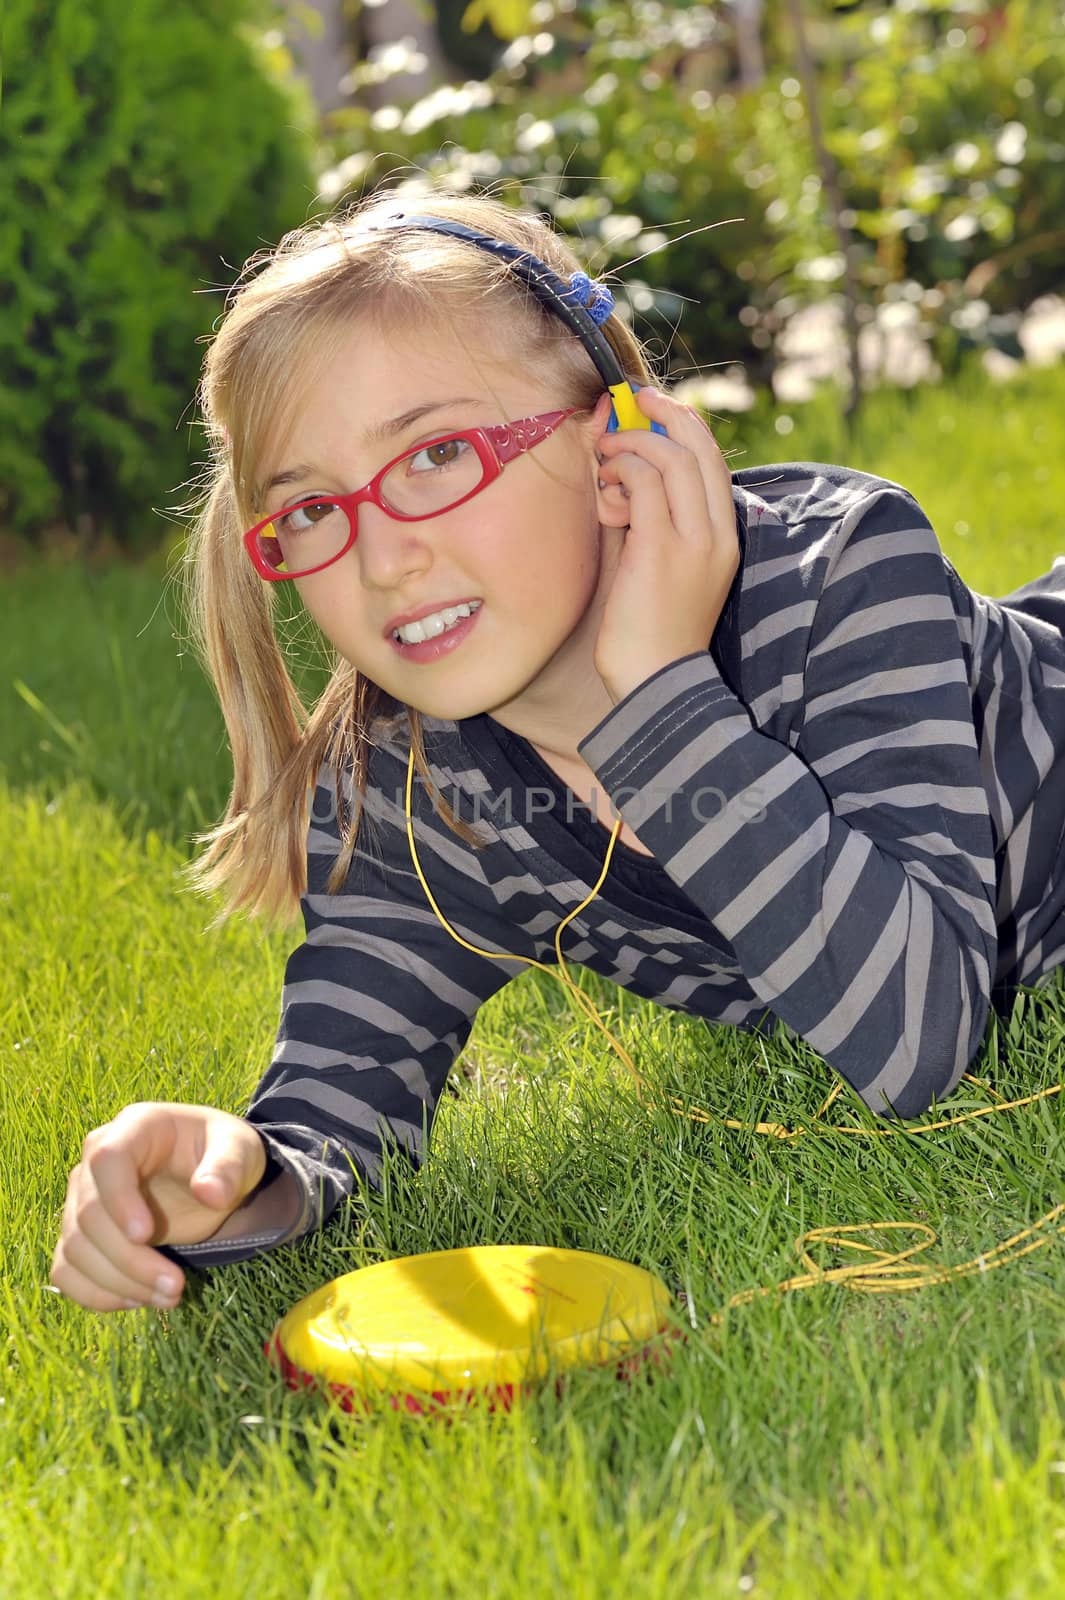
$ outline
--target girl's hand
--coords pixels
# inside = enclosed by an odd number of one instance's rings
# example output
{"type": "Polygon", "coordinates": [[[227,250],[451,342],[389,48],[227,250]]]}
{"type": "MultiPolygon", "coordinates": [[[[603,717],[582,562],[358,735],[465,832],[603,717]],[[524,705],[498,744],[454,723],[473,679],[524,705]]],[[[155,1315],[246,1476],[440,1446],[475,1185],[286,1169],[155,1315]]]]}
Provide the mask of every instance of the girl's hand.
{"type": "Polygon", "coordinates": [[[730,472],[711,431],[692,410],[653,388],[641,386],[635,398],[641,412],[666,427],[667,437],[637,428],[602,435],[597,446],[601,459],[600,482],[627,491],[629,524],[597,636],[594,664],[615,703],[663,667],[693,652],[707,650],[740,561],[730,472]]]}
{"type": "Polygon", "coordinates": [[[266,1167],[266,1146],[251,1124],[233,1115],[207,1106],[168,1103],[140,1103],[127,1106],[110,1122],[90,1132],[84,1140],[82,1159],[70,1174],[61,1230],[51,1269],[51,1283],[78,1304],[95,1311],[111,1311],[135,1306],[176,1304],[184,1285],[184,1273],[150,1245],[196,1243],[210,1238],[259,1181],[266,1167]],[[161,1287],[160,1278],[174,1285],[169,1291],[161,1287]]]}

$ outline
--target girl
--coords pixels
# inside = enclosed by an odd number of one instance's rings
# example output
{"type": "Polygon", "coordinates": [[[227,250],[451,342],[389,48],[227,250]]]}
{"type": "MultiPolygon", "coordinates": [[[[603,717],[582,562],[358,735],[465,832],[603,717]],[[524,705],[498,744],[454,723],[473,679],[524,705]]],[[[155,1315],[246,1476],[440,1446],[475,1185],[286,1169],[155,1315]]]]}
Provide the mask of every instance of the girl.
{"type": "Polygon", "coordinates": [[[233,745],[233,795],[192,876],[252,913],[301,908],[307,935],[288,961],[275,1054],[243,1118],[204,1105],[136,1104],[88,1135],[69,1184],[51,1282],[91,1310],[178,1302],[186,1268],[242,1260],[321,1228],[359,1177],[376,1184],[386,1139],[419,1165],[441,1090],[483,1003],[532,959],[552,963],[556,926],[577,906],[566,955],[646,998],[753,1032],[782,1023],[806,1040],[876,1113],[909,1119],[950,1093],[980,1046],[991,1009],[1065,962],[1065,646],[1065,576],[1057,570],[998,602],[968,590],[944,556],[919,504],[898,484],[844,467],[801,463],[729,472],[709,429],[656,387],[639,344],[544,223],[484,197],[434,195],[419,206],[544,262],[582,300],[637,393],[639,426],[608,431],[613,401],[584,344],[498,254],[431,226],[397,226],[398,197],[386,193],[339,220],[293,233],[238,292],[206,357],[201,397],[213,453],[208,492],[190,544],[194,613],[233,745]],[[287,581],[335,650],[335,671],[317,704],[305,715],[272,632],[271,603],[287,581]],[[411,759],[416,767],[411,860],[404,798],[411,759]],[[614,827],[619,838],[602,892],[591,898],[614,827]]]}

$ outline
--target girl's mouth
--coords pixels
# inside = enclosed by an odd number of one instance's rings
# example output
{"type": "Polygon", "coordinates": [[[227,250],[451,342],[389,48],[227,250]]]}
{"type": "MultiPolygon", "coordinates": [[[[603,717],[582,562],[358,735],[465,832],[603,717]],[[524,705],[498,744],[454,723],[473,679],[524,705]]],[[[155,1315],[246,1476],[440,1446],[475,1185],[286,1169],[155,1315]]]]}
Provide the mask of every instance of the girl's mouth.
{"type": "Polygon", "coordinates": [[[405,659],[415,662],[429,662],[451,653],[458,648],[474,627],[483,610],[483,603],[468,616],[459,619],[454,625],[435,637],[415,644],[406,643],[392,635],[390,641],[394,650],[405,659]]]}

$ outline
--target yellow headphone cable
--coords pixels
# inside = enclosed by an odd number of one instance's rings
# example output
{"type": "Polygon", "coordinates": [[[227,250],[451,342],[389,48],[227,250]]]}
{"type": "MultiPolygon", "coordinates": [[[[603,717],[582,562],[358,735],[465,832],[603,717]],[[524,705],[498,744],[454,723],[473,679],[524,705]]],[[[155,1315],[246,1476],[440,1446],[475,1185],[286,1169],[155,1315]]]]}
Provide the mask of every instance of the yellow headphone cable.
{"type": "MultiPolygon", "coordinates": [[[[795,1239],[795,1247],[808,1271],[775,1284],[748,1289],[732,1296],[722,1312],[707,1319],[719,1324],[728,1310],[761,1295],[801,1289],[836,1280],[857,1291],[879,1293],[927,1287],[1001,1266],[1049,1243],[1065,1228],[1065,1221],[1053,1226],[1065,1208],[1065,1201],[1029,1227],[969,1261],[951,1267],[911,1263],[908,1259],[933,1246],[938,1235],[926,1224],[903,1221],[886,1221],[812,1229],[795,1239]],[[877,1230],[909,1230],[927,1235],[923,1241],[897,1252],[886,1252],[846,1235],[877,1230]],[[804,1247],[810,1242],[861,1253],[870,1259],[831,1269],[820,1268],[804,1247]],[[1020,1241],[1038,1235],[1022,1248],[1020,1241]]],[[[604,1024],[591,1000],[570,980],[561,948],[561,932],[594,898],[604,882],[624,819],[619,818],[612,832],[601,874],[590,894],[559,923],[554,937],[560,972],[531,958],[481,950],[464,940],[447,922],[430,890],[417,857],[411,814],[414,755],[410,750],[405,797],[407,834],[414,868],[436,916],[451,935],[468,950],[495,960],[521,960],[563,982],[580,1008],[603,1033],[635,1081],[641,1106],[651,1109],[642,1094],[646,1086],[628,1052],[604,1024]]],[[[1021,1099],[1004,1101],[996,1095],[996,1104],[918,1127],[863,1128],[825,1124],[835,1133],[872,1137],[928,1133],[982,1116],[1013,1109],[1059,1092],[1065,1085],[1058,1084],[1021,1099]]],[[[673,1096],[669,1104],[676,1113],[697,1122],[719,1121],[723,1126],[750,1130],[780,1139],[797,1139],[808,1131],[805,1127],[787,1128],[776,1122],[749,1123],[713,1116],[698,1107],[687,1108],[673,1096]]],[[[842,1091],[842,1080],[837,1082],[813,1118],[819,1119],[842,1091]]],[[[985,1082],[965,1073],[964,1078],[996,1094],[985,1082]]]]}

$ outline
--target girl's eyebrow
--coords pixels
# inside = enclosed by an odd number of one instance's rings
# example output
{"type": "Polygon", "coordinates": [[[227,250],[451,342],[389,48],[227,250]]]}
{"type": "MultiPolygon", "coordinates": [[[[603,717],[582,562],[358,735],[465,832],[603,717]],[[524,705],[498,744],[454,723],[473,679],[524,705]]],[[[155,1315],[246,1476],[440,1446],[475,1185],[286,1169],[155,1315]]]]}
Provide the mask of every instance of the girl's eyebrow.
{"type": "MultiPolygon", "coordinates": [[[[403,431],[432,411],[455,405],[484,404],[473,397],[453,397],[447,399],[418,405],[401,414],[367,430],[363,442],[368,445],[379,443],[403,431]]],[[[303,463],[286,469],[273,477],[261,487],[256,497],[257,504],[274,487],[295,482],[314,475],[316,469],[313,464],[303,463]]]]}

